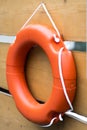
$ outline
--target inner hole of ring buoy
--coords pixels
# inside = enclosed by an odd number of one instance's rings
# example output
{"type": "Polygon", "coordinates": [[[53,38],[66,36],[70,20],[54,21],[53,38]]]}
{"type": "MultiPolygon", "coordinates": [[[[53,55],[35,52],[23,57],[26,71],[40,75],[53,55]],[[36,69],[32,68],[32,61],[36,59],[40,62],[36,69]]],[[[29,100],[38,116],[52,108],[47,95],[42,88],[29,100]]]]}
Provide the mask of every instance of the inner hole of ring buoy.
{"type": "Polygon", "coordinates": [[[26,81],[28,85],[28,87],[32,95],[35,99],[41,103],[43,103],[47,101],[52,91],[53,81],[52,71],[51,66],[49,60],[47,56],[41,47],[37,46],[33,46],[35,47],[32,47],[27,56],[25,66],[25,73],[26,81]]]}

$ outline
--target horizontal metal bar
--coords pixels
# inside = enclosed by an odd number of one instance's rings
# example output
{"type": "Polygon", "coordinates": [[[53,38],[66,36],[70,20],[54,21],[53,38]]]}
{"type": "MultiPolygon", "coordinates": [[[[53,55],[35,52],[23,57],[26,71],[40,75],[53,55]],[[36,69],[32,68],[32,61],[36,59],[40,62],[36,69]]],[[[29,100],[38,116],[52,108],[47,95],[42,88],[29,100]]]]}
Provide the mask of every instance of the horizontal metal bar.
{"type": "Polygon", "coordinates": [[[85,42],[76,42],[68,41],[64,41],[64,43],[66,47],[68,50],[77,51],[81,51],[86,52],[87,43],[85,42]]]}
{"type": "Polygon", "coordinates": [[[16,38],[16,36],[10,36],[4,35],[0,35],[0,42],[3,43],[11,43],[9,44],[13,43],[16,38]]]}
{"type": "MultiPolygon", "coordinates": [[[[68,41],[64,41],[64,43],[67,49],[69,50],[78,51],[82,51],[86,52],[86,48],[87,44],[86,42],[82,42],[68,41]]],[[[16,38],[16,36],[12,36],[0,35],[0,42],[3,43],[11,43],[9,44],[13,43],[16,38]]]]}
{"type": "Polygon", "coordinates": [[[9,91],[10,90],[5,89],[1,87],[0,88],[0,93],[8,96],[12,96],[9,91]]]}

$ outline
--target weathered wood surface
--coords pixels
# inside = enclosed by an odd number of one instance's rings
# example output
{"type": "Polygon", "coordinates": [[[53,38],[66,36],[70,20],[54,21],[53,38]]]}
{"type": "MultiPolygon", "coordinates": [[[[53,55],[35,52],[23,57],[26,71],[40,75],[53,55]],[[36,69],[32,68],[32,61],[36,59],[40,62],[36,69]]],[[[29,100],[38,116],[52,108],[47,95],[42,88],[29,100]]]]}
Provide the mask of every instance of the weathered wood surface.
{"type": "MultiPolygon", "coordinates": [[[[65,40],[86,41],[86,1],[84,0],[63,0],[43,0],[43,1],[45,4],[55,23],[63,36],[65,40]]],[[[19,0],[11,1],[13,0],[0,0],[0,34],[11,35],[16,35],[16,34],[20,29],[21,27],[25,22],[32,14],[33,12],[41,2],[41,0],[22,0],[22,2],[19,0]]],[[[50,22],[43,9],[41,8],[37,13],[32,19],[30,22],[31,23],[35,23],[46,24],[50,26],[52,26],[50,22]]]]}
{"type": "MultiPolygon", "coordinates": [[[[0,130],[25,130],[23,129],[28,130],[46,130],[44,129],[53,130],[79,130],[80,127],[81,130],[85,130],[87,129],[87,125],[85,125],[73,119],[69,118],[65,116],[64,119],[64,121],[52,126],[53,127],[47,128],[41,128],[41,127],[37,125],[32,123],[24,118],[18,111],[16,108],[12,97],[9,97],[2,94],[0,94],[0,99],[3,99],[1,100],[0,101],[0,130]]],[[[87,106],[85,109],[84,107],[84,103],[82,106],[78,106],[77,109],[77,110],[80,109],[84,115],[85,113],[86,115],[87,106]]]]}

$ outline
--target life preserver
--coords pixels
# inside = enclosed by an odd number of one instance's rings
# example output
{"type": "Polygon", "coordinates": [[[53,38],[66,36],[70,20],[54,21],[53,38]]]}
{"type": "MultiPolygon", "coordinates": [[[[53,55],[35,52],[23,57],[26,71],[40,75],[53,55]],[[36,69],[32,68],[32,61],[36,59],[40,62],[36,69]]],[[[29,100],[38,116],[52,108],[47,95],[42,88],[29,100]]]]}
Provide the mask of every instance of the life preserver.
{"type": "Polygon", "coordinates": [[[65,83],[67,92],[71,102],[73,101],[75,93],[76,87],[76,73],[74,61],[73,57],[71,52],[66,49],[63,42],[61,38],[59,38],[60,40],[58,44],[56,42],[54,39],[54,34],[57,35],[55,31],[44,26],[40,25],[29,25],[23,29],[17,34],[15,42],[10,46],[7,57],[6,70],[7,80],[8,86],[10,91],[13,96],[16,103],[17,107],[22,114],[28,119],[33,122],[40,124],[48,124],[54,116],[58,118],[54,121],[57,122],[59,119],[58,115],[61,113],[63,114],[65,111],[69,109],[69,106],[64,95],[60,79],[58,64],[58,53],[61,47],[64,47],[64,49],[62,53],[62,66],[63,76],[65,83]],[[25,77],[24,67],[25,63],[26,57],[29,51],[34,44],[36,44],[38,45],[44,50],[48,57],[52,68],[53,78],[53,87],[52,92],[49,98],[46,103],[42,104],[38,103],[33,97],[28,89],[25,77]]]}

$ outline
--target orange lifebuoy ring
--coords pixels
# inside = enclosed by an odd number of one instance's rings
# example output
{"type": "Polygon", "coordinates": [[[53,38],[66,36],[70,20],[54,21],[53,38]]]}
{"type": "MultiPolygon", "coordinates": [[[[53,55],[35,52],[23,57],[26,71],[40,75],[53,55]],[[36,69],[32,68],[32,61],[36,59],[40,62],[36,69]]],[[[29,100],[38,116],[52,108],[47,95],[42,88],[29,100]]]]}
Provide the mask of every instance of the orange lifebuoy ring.
{"type": "Polygon", "coordinates": [[[59,38],[60,40],[58,44],[54,41],[54,33],[56,36],[56,32],[53,30],[41,25],[29,25],[23,29],[17,34],[15,42],[11,45],[9,49],[7,58],[6,71],[8,86],[10,91],[13,96],[16,103],[17,107],[22,114],[29,120],[39,124],[48,124],[54,116],[58,118],[54,121],[57,122],[59,119],[58,114],[63,113],[70,108],[69,107],[69,106],[64,95],[64,94],[61,83],[60,78],[58,66],[58,52],[62,46],[64,49],[62,53],[62,67],[63,75],[66,87],[67,92],[71,102],[73,101],[75,93],[76,87],[76,74],[74,60],[71,52],[66,49],[63,42],[61,38],[59,38]],[[34,44],[36,44],[38,45],[44,50],[48,57],[51,64],[53,76],[53,87],[52,92],[47,102],[43,104],[39,104],[33,97],[28,89],[25,77],[24,67],[25,63],[26,57],[29,51],[34,44]]]}

